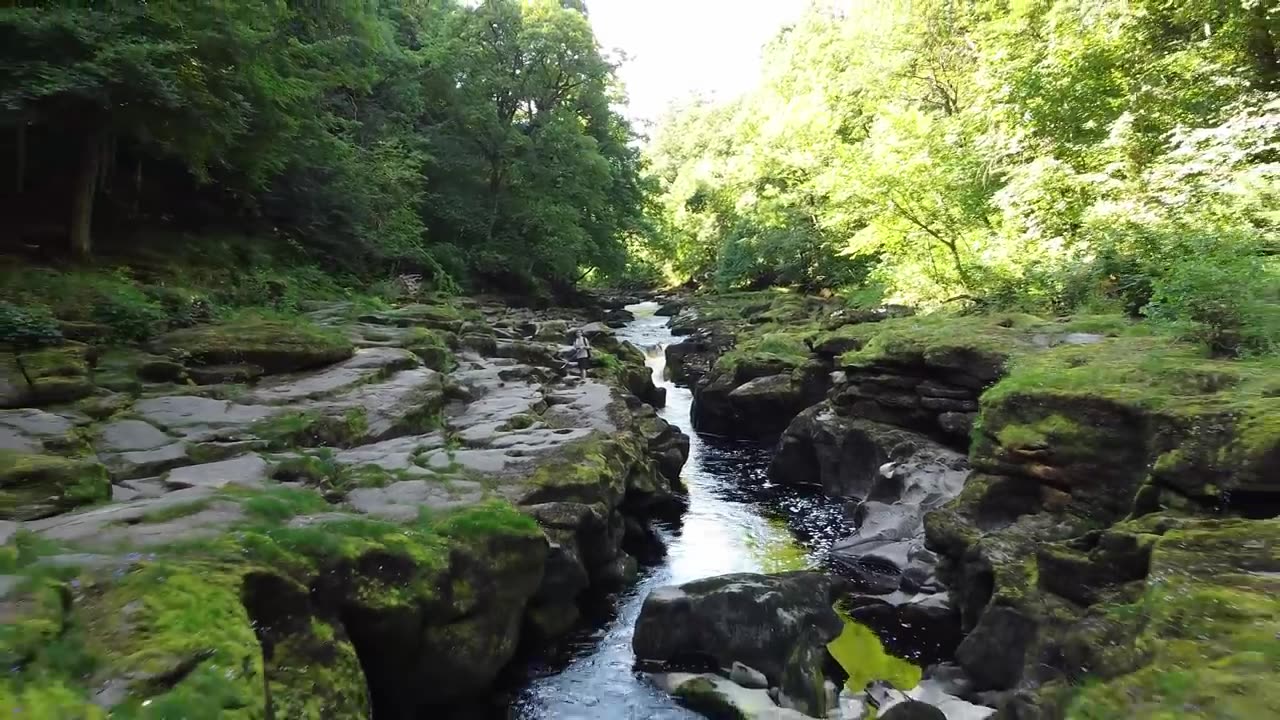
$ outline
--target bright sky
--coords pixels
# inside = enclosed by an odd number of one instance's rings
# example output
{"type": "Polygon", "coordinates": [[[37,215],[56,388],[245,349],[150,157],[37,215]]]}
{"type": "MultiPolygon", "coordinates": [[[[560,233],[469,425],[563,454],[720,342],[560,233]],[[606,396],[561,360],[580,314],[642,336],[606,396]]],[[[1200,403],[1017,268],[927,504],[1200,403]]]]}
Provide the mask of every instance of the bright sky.
{"type": "Polygon", "coordinates": [[[782,28],[799,19],[810,0],[587,0],[588,14],[600,44],[607,50],[621,49],[628,57],[619,71],[630,98],[628,113],[635,120],[657,121],[671,102],[696,93],[729,98],[751,88],[760,71],[761,48],[782,28]]]}

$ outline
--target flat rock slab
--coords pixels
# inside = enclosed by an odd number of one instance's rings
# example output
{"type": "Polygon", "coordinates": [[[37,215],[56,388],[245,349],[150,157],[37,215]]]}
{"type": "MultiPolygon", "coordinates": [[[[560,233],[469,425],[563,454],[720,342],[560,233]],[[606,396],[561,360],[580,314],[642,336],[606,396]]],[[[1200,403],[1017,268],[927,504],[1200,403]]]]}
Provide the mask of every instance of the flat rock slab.
{"type": "Polygon", "coordinates": [[[171,469],[189,464],[190,460],[187,443],[179,441],[153,449],[132,451],[113,454],[105,454],[100,457],[111,476],[118,481],[157,475],[171,469]]]}
{"type": "Polygon", "coordinates": [[[142,400],[134,404],[134,410],[153,424],[166,428],[245,426],[261,421],[281,412],[281,408],[258,405],[244,405],[228,401],[192,396],[167,396],[142,400]]]}
{"type": "Polygon", "coordinates": [[[169,493],[160,498],[146,498],[103,506],[80,512],[65,514],[40,520],[22,523],[22,527],[49,539],[72,542],[98,538],[107,528],[140,522],[146,515],[182,505],[207,499],[213,493],[204,488],[193,488],[169,493]]]}
{"type": "Polygon", "coordinates": [[[548,399],[549,408],[544,412],[542,417],[549,426],[565,428],[581,428],[609,433],[619,432],[620,428],[611,407],[615,401],[612,388],[606,384],[593,380],[589,380],[559,387],[548,399]]]}
{"type": "Polygon", "coordinates": [[[0,545],[6,544],[14,537],[21,526],[16,521],[6,521],[0,520],[0,545]]]}
{"type": "Polygon", "coordinates": [[[210,489],[222,488],[228,485],[237,485],[247,487],[262,487],[268,477],[269,465],[261,456],[254,454],[247,454],[232,459],[211,463],[181,467],[170,472],[164,479],[166,485],[176,488],[189,488],[196,487],[210,489]]]}
{"type": "Polygon", "coordinates": [[[373,465],[390,471],[407,470],[419,467],[413,462],[417,456],[434,449],[443,448],[446,444],[446,439],[442,433],[437,432],[424,435],[405,436],[360,446],[352,449],[340,451],[334,455],[334,462],[345,465],[373,465]]]}
{"type": "Polygon", "coordinates": [[[15,450],[21,452],[38,453],[42,451],[46,440],[65,442],[77,423],[71,418],[36,409],[24,408],[11,410],[0,410],[0,449],[15,450]]]}
{"type": "Polygon", "coordinates": [[[711,701],[707,706],[698,706],[706,712],[720,712],[727,716],[736,711],[736,717],[752,720],[814,720],[809,716],[795,710],[781,707],[774,703],[767,690],[743,687],[716,674],[662,673],[650,675],[656,685],[671,694],[679,696],[695,687],[702,692],[714,693],[715,698],[701,697],[704,702],[711,701]]]}
{"type": "Polygon", "coordinates": [[[171,443],[173,439],[155,427],[141,420],[121,420],[111,423],[102,428],[95,446],[99,451],[115,452],[152,450],[171,443]]]}
{"type": "MultiPolygon", "coordinates": [[[[364,410],[367,421],[366,438],[375,441],[387,439],[401,429],[407,418],[427,407],[440,404],[443,394],[443,384],[439,373],[426,367],[397,372],[385,380],[361,385],[339,396],[329,403],[313,406],[323,413],[341,413],[354,409],[364,410]]],[[[311,408],[304,405],[298,409],[306,410],[311,408]]]]}
{"type": "Polygon", "coordinates": [[[0,426],[7,426],[26,434],[34,436],[62,436],[74,429],[76,423],[70,418],[36,409],[25,408],[20,409],[0,411],[0,426]]]}
{"type": "Polygon", "coordinates": [[[397,348],[379,347],[359,350],[352,358],[322,371],[273,382],[258,389],[246,396],[248,402],[262,404],[280,404],[319,397],[345,390],[370,381],[383,373],[414,368],[420,365],[420,359],[410,351],[397,348]]]}
{"type": "Polygon", "coordinates": [[[346,501],[352,508],[362,513],[389,520],[402,522],[415,519],[418,515],[420,507],[435,509],[450,509],[475,504],[484,498],[484,487],[478,482],[462,480],[445,481],[441,480],[409,480],[393,483],[383,488],[359,488],[348,494],[346,501]]]}

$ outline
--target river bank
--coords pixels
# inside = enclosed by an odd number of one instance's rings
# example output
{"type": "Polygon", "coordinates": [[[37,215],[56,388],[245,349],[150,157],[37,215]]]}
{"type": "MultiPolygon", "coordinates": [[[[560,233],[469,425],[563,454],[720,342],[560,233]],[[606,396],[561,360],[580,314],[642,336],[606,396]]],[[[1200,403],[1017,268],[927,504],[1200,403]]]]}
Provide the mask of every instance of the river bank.
{"type": "Polygon", "coordinates": [[[679,475],[689,440],[653,412],[662,399],[637,348],[617,341],[604,323],[609,308],[540,313],[461,299],[370,312],[341,303],[318,304],[291,322],[248,318],[175,330],[141,346],[97,346],[69,341],[15,355],[5,367],[5,410],[0,410],[1,603],[6,625],[0,648],[12,671],[3,678],[5,710],[31,717],[416,717],[431,708],[465,707],[487,691],[525,638],[554,638],[575,624],[581,594],[625,586],[636,576],[636,557],[652,550],[651,518],[677,516],[683,504],[679,475]],[[598,348],[588,378],[572,377],[557,354],[581,328],[598,348]]]}
{"type": "MultiPolygon", "coordinates": [[[[1280,709],[1264,678],[1273,673],[1280,642],[1270,637],[1280,609],[1270,597],[1280,560],[1275,534],[1280,461],[1276,369],[1271,359],[1217,359],[1155,326],[1112,315],[1046,319],[1018,314],[914,316],[906,307],[860,310],[836,301],[774,292],[688,298],[664,309],[685,339],[667,350],[671,367],[694,386],[694,426],[754,438],[781,437],[769,474],[774,482],[814,487],[852,504],[848,534],[829,555],[854,576],[860,616],[888,636],[894,627],[954,618],[953,665],[945,666],[946,688],[1007,718],[1156,717],[1172,708],[1195,717],[1264,715],[1280,709]]],[[[721,669],[734,654],[726,638],[703,638],[692,644],[644,644],[659,663],[694,654],[714,655],[721,669]]],[[[695,691],[700,702],[727,707],[742,694],[713,675],[695,691]]],[[[655,598],[692,598],[696,608],[708,586],[663,589],[655,598]]],[[[839,683],[829,668],[803,671],[839,683]]],[[[757,632],[783,631],[763,619],[757,632]]]]}

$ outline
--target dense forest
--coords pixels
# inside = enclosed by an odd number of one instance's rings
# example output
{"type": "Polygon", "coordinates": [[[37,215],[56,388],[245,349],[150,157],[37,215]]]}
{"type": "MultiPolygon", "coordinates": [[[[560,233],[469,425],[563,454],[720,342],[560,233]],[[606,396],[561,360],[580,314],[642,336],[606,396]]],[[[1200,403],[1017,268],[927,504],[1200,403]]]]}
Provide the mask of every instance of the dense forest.
{"type": "Polygon", "coordinates": [[[162,720],[682,717],[887,719],[1203,720],[1280,718],[1280,288],[1280,0],[808,0],[762,49],[762,72],[740,93],[680,99],[654,125],[637,120],[623,81],[626,55],[599,40],[621,16],[627,44],[657,36],[693,77],[717,73],[706,43],[676,48],[666,32],[693,27],[711,41],[774,19],[772,0],[222,0],[0,0],[0,718],[162,720]],[[711,6],[733,10],[706,28],[694,17],[711,6]]]}
{"type": "Polygon", "coordinates": [[[642,229],[643,194],[633,133],[613,107],[620,98],[612,66],[597,45],[582,8],[571,2],[290,2],[26,3],[0,11],[2,146],[6,166],[5,211],[12,231],[26,241],[90,256],[101,238],[126,238],[139,229],[234,230],[294,243],[336,269],[363,272],[395,270],[425,272],[439,284],[570,285],[586,270],[615,271],[625,264],[624,241],[642,229]]]}
{"type": "Polygon", "coordinates": [[[1280,149],[1280,13],[1271,0],[969,1],[819,3],[764,49],[766,73],[753,93],[726,102],[690,102],[669,112],[646,144],[619,111],[625,99],[613,62],[592,34],[587,7],[571,0],[479,2],[113,4],[90,9],[65,3],[25,3],[0,15],[5,61],[0,97],[6,127],[0,150],[13,167],[4,196],[13,241],[86,257],[103,243],[131,243],[140,230],[234,231],[297,250],[334,273],[421,272],[439,288],[492,287],[542,293],[588,280],[617,283],[689,281],[722,288],[786,287],[842,292],[859,301],[1022,309],[1037,312],[1122,311],[1171,323],[1222,353],[1269,352],[1280,339],[1276,260],[1277,153],[1280,149]]]}
{"type": "Polygon", "coordinates": [[[924,2],[862,0],[816,7],[766,48],[766,75],[754,92],[728,103],[691,103],[667,117],[652,144],[652,171],[661,187],[657,257],[673,256],[675,272],[723,287],[791,286],[810,290],[852,288],[864,298],[937,305],[952,303],[1053,313],[1119,311],[1170,322],[1222,352],[1267,352],[1280,341],[1276,206],[1280,143],[1280,6],[1269,0],[1132,0],[937,0],[924,2]]]}

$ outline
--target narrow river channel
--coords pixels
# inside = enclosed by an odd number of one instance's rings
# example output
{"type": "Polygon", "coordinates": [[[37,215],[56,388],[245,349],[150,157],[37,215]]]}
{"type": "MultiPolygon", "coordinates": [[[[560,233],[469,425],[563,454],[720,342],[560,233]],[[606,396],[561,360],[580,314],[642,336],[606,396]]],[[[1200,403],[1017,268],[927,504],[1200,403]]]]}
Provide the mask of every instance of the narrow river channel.
{"type": "Polygon", "coordinates": [[[771,572],[818,567],[829,543],[842,530],[840,503],[768,483],[766,473],[772,447],[697,435],[690,424],[691,391],[668,382],[663,376],[665,346],[674,340],[663,317],[656,316],[654,302],[629,307],[637,319],[617,333],[646,351],[657,383],[667,389],[667,404],[660,414],[691,436],[691,451],[682,475],[689,497],[689,507],[679,527],[662,529],[668,552],[661,564],[642,568],[639,581],[599,609],[594,620],[572,637],[559,652],[532,662],[527,682],[515,698],[509,717],[525,720],[661,720],[699,718],[633,672],[632,631],[644,599],[656,587],[734,572],[771,572]]]}

